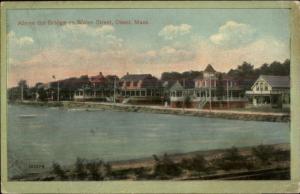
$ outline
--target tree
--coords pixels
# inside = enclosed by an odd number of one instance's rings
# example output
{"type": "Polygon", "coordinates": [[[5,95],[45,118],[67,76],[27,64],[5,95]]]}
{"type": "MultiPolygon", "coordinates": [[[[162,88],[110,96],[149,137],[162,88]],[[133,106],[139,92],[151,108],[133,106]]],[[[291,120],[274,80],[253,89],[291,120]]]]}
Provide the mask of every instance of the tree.
{"type": "Polygon", "coordinates": [[[269,66],[269,70],[271,75],[283,75],[285,73],[285,69],[283,65],[279,62],[277,61],[272,62],[269,66]]]}
{"type": "Polygon", "coordinates": [[[245,77],[254,75],[254,66],[249,63],[245,62],[243,62],[243,64],[238,66],[237,70],[238,70],[240,78],[241,77],[245,77]]]}
{"type": "Polygon", "coordinates": [[[183,104],[183,108],[188,108],[189,107],[191,103],[191,99],[189,95],[185,95],[184,97],[183,104]]]}
{"type": "Polygon", "coordinates": [[[19,99],[24,100],[22,99],[27,99],[28,97],[28,88],[29,88],[26,80],[20,80],[18,83],[19,94],[20,93],[19,99]]]}
{"type": "Polygon", "coordinates": [[[163,81],[174,80],[178,80],[182,79],[182,75],[178,72],[163,72],[161,76],[161,80],[163,81]]]}

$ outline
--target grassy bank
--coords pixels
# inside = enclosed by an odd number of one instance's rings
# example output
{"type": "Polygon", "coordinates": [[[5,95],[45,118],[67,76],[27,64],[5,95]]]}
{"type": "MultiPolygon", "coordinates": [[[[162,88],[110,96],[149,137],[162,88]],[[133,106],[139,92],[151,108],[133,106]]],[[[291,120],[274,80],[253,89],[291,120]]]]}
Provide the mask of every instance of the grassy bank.
{"type": "Polygon", "coordinates": [[[98,102],[77,102],[73,101],[49,102],[43,102],[25,101],[23,102],[14,102],[14,103],[30,105],[45,106],[49,107],[53,106],[58,107],[62,107],[70,109],[84,109],[88,111],[97,110],[112,110],[128,112],[145,112],[150,113],[169,114],[191,116],[217,118],[231,119],[238,120],[261,121],[278,122],[290,122],[290,113],[261,112],[236,110],[213,110],[193,109],[171,108],[160,106],[133,105],[125,104],[104,103],[98,102]]]}
{"type": "Polygon", "coordinates": [[[52,168],[48,172],[37,174],[29,174],[17,177],[13,177],[12,180],[33,181],[64,181],[91,180],[95,181],[122,180],[225,180],[282,180],[289,179],[289,175],[290,153],[289,144],[279,144],[275,145],[261,145],[253,147],[237,148],[233,147],[229,149],[204,151],[193,152],[182,154],[174,154],[170,155],[166,154],[159,156],[154,155],[149,158],[125,161],[105,162],[99,159],[89,160],[79,158],[70,166],[64,166],[58,163],[53,163],[52,168]]]}

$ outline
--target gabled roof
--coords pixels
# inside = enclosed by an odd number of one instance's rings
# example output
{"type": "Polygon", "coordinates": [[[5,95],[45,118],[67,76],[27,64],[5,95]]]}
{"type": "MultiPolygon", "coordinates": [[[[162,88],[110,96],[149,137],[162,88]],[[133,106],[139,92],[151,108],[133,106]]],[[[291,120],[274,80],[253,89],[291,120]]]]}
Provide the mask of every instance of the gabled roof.
{"type": "Polygon", "coordinates": [[[290,80],[289,76],[274,76],[266,75],[262,75],[259,77],[263,79],[270,85],[272,86],[270,87],[277,88],[290,88],[290,80]]]}
{"type": "Polygon", "coordinates": [[[164,81],[162,85],[165,89],[170,89],[174,84],[175,83],[178,81],[174,80],[167,80],[169,81],[164,81]]]}
{"type": "Polygon", "coordinates": [[[173,84],[170,88],[171,91],[178,90],[183,90],[184,88],[179,81],[177,81],[174,83],[173,84]]]}
{"type": "Polygon", "coordinates": [[[211,64],[208,64],[205,69],[204,72],[212,73],[216,73],[215,69],[213,68],[211,64]]]}
{"type": "Polygon", "coordinates": [[[143,80],[147,78],[152,78],[152,75],[150,74],[127,74],[121,78],[121,80],[130,81],[136,81],[143,80]]]}
{"type": "Polygon", "coordinates": [[[182,79],[184,80],[176,80],[178,81],[171,83],[173,84],[169,86],[170,90],[179,89],[190,89],[195,88],[195,82],[192,80],[186,80],[182,79]]]}

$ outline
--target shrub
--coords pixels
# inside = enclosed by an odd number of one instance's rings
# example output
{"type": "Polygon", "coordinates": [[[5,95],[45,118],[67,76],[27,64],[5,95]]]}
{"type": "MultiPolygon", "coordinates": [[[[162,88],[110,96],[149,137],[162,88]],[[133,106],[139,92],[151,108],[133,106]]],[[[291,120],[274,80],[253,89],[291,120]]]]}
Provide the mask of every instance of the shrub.
{"type": "Polygon", "coordinates": [[[104,165],[105,171],[106,176],[110,176],[112,172],[112,169],[110,164],[109,163],[105,163],[104,165]]]}
{"type": "Polygon", "coordinates": [[[100,160],[98,161],[93,161],[87,162],[86,167],[87,171],[88,169],[89,175],[90,175],[92,180],[103,180],[103,169],[102,171],[103,166],[104,166],[102,161],[100,160]]]}
{"type": "Polygon", "coordinates": [[[58,176],[61,180],[63,180],[67,179],[67,177],[65,173],[65,172],[58,163],[54,163],[52,164],[53,172],[54,174],[58,176]]]}
{"type": "Polygon", "coordinates": [[[274,160],[277,161],[290,161],[290,151],[288,150],[276,150],[273,156],[274,156],[274,160]]]}
{"type": "Polygon", "coordinates": [[[77,158],[75,165],[75,171],[76,177],[80,180],[84,179],[85,177],[86,179],[87,173],[85,169],[85,165],[84,164],[85,160],[80,158],[77,158]]]}
{"type": "Polygon", "coordinates": [[[227,171],[228,170],[238,169],[247,168],[247,169],[252,167],[251,166],[250,163],[248,163],[245,157],[241,155],[236,147],[232,147],[225,152],[222,158],[218,159],[215,160],[215,164],[220,168],[227,171]]]}
{"type": "Polygon", "coordinates": [[[154,172],[155,176],[162,178],[164,178],[178,176],[180,175],[182,171],[180,167],[175,163],[171,160],[167,154],[165,154],[162,159],[155,157],[154,158],[156,162],[154,169],[154,172]]]}
{"type": "Polygon", "coordinates": [[[236,147],[232,147],[232,148],[226,150],[226,152],[224,154],[223,159],[226,160],[231,161],[235,161],[242,160],[243,158],[243,156],[241,156],[237,148],[236,147]]]}
{"type": "Polygon", "coordinates": [[[266,145],[260,145],[258,146],[253,148],[252,150],[252,154],[262,162],[262,164],[269,164],[272,159],[274,156],[275,151],[274,147],[266,145]]]}
{"type": "Polygon", "coordinates": [[[190,159],[183,159],[181,162],[181,166],[186,169],[199,172],[203,172],[207,171],[207,162],[204,157],[200,155],[196,155],[196,156],[190,159]]]}

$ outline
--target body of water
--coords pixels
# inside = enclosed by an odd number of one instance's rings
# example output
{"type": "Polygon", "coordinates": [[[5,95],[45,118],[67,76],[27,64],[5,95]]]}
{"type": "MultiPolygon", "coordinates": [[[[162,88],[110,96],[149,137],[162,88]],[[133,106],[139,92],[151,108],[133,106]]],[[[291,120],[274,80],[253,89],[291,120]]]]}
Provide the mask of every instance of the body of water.
{"type": "Polygon", "coordinates": [[[134,159],[146,157],[150,157],[154,154],[173,153],[181,153],[193,151],[226,148],[233,146],[239,147],[263,144],[290,143],[289,123],[246,121],[171,115],[163,114],[140,113],[128,112],[71,110],[60,108],[39,107],[20,105],[8,105],[8,148],[9,176],[12,176],[23,173],[27,173],[33,170],[29,165],[41,165],[50,166],[54,161],[64,165],[74,164],[77,157],[92,159],[98,158],[107,161],[134,159]],[[24,117],[24,115],[32,115],[33,117],[24,117]]]}

